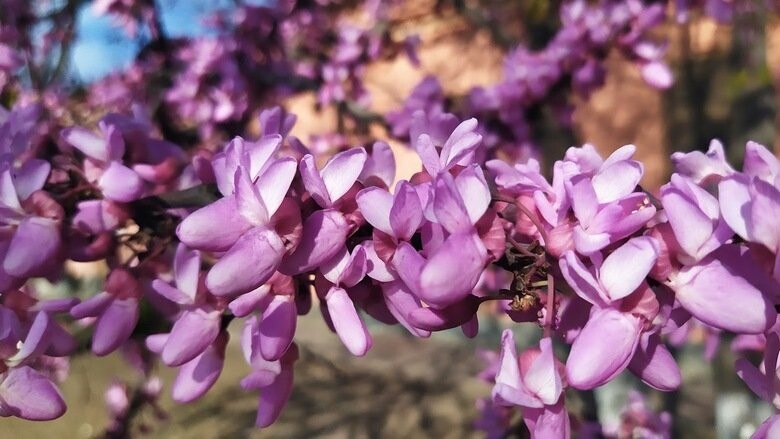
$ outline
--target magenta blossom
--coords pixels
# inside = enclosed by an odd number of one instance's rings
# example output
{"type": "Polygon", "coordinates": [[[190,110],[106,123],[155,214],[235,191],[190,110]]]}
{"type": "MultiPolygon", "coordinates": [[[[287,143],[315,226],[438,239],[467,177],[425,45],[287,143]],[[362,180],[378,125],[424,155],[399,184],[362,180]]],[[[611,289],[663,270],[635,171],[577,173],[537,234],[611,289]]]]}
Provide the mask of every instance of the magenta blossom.
{"type": "Polygon", "coordinates": [[[131,272],[122,268],[116,268],[111,271],[106,280],[103,291],[97,295],[73,307],[69,312],[74,319],[96,318],[92,340],[92,352],[99,356],[106,355],[114,351],[127,341],[135,327],[139,317],[139,300],[141,296],[141,288],[139,282],[131,272]]]}
{"type": "Polygon", "coordinates": [[[557,437],[564,438],[570,437],[570,426],[568,414],[563,403],[563,390],[565,382],[561,374],[561,366],[554,357],[552,342],[549,338],[543,338],[539,344],[539,349],[532,349],[525,351],[518,357],[512,332],[507,329],[502,333],[502,340],[500,364],[492,394],[494,402],[503,405],[516,405],[523,408],[523,417],[533,438],[557,437]]]}

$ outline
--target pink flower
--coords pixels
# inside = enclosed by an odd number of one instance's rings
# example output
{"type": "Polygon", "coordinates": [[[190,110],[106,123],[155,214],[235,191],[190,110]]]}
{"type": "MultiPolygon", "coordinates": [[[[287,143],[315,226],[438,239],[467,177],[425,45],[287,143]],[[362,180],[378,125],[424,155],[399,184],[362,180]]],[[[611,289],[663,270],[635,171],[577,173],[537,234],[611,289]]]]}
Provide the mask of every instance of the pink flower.
{"type": "Polygon", "coordinates": [[[551,338],[543,338],[539,344],[539,349],[531,349],[524,352],[518,357],[512,332],[508,329],[502,333],[500,364],[492,394],[495,403],[503,405],[516,405],[523,408],[523,417],[533,437],[557,437],[566,438],[570,437],[570,428],[568,414],[563,405],[563,388],[565,384],[560,372],[560,365],[554,357],[551,338]]]}

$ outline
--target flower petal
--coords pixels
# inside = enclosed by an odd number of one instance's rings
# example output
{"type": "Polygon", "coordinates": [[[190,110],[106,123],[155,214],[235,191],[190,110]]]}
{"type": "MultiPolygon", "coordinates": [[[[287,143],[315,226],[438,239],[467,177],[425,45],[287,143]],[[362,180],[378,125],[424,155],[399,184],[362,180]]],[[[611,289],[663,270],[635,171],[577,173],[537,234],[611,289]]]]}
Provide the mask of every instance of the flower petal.
{"type": "Polygon", "coordinates": [[[107,141],[102,137],[86,129],[80,127],[74,126],[62,130],[60,135],[63,140],[80,151],[87,156],[93,159],[105,162],[109,161],[108,146],[107,141]]]}
{"type": "Polygon", "coordinates": [[[356,200],[361,213],[368,223],[374,227],[389,235],[394,236],[394,232],[390,222],[390,213],[394,203],[394,197],[386,190],[376,187],[370,187],[360,191],[356,196],[356,200]]]}
{"type": "Polygon", "coordinates": [[[250,176],[253,180],[258,177],[271,161],[271,159],[282,145],[282,136],[278,134],[273,134],[269,135],[265,135],[256,141],[252,142],[245,142],[245,149],[248,156],[248,160],[250,176]]]}
{"type": "Polygon", "coordinates": [[[482,135],[475,133],[478,123],[475,118],[470,118],[460,123],[453,131],[442,148],[440,162],[446,170],[457,164],[461,164],[462,161],[472,154],[482,140],[482,135]]]}
{"type": "Polygon", "coordinates": [[[293,158],[288,157],[277,160],[272,164],[268,166],[254,184],[257,189],[266,209],[268,215],[272,217],[281,204],[295,176],[297,169],[297,163],[293,158]]]}
{"type": "Polygon", "coordinates": [[[228,306],[232,313],[237,317],[245,317],[256,311],[264,311],[271,299],[270,294],[271,288],[269,284],[264,284],[256,289],[241,295],[230,302],[228,306]]]}
{"type": "MultiPolygon", "coordinates": [[[[707,215],[702,209],[702,203],[700,199],[690,197],[682,190],[674,186],[675,179],[673,183],[665,185],[661,191],[661,199],[664,209],[677,241],[682,249],[689,255],[697,259],[706,255],[701,255],[700,250],[712,237],[715,225],[712,218],[707,215]]],[[[710,195],[706,195],[717,208],[717,200],[710,195]]]]}
{"type": "Polygon", "coordinates": [[[29,358],[33,359],[45,351],[51,343],[50,335],[52,324],[51,320],[46,312],[38,312],[35,317],[30,327],[24,340],[20,345],[17,353],[4,361],[10,367],[17,366],[29,358]]]}
{"type": "Polygon", "coordinates": [[[487,258],[487,252],[484,246],[475,233],[450,235],[445,241],[429,259],[420,274],[420,294],[422,299],[432,306],[443,307],[453,303],[465,297],[471,293],[484,269],[487,258]]]}
{"type": "Polygon", "coordinates": [[[133,170],[117,162],[111,162],[98,180],[98,184],[104,196],[114,201],[123,202],[129,202],[140,198],[144,193],[146,188],[143,179],[133,170]]]}
{"type": "Polygon", "coordinates": [[[3,270],[12,276],[23,278],[45,275],[47,266],[56,259],[61,247],[60,227],[58,222],[47,218],[39,217],[28,217],[21,222],[12,239],[3,263],[3,270]]]}
{"type": "Polygon", "coordinates": [[[592,273],[581,261],[574,251],[567,251],[559,260],[559,264],[561,272],[565,280],[572,288],[579,297],[596,306],[603,307],[610,303],[610,299],[602,289],[600,285],[592,273]]]}
{"type": "Polygon", "coordinates": [[[749,233],[750,207],[749,207],[752,197],[749,190],[749,180],[742,175],[736,174],[734,176],[723,179],[718,185],[718,193],[721,212],[723,218],[732,230],[742,238],[748,240],[750,239],[749,233]]]}
{"type": "Polygon", "coordinates": [[[752,189],[753,201],[751,204],[750,225],[751,240],[761,243],[774,252],[780,252],[780,190],[776,187],[761,180],[755,179],[753,183],[753,191],[752,189]]]}
{"type": "Polygon", "coordinates": [[[432,205],[434,214],[437,220],[448,232],[452,233],[463,232],[471,229],[473,225],[463,200],[458,191],[453,178],[450,174],[443,173],[435,180],[434,185],[435,191],[432,205]]]}
{"type": "Polygon", "coordinates": [[[297,322],[297,316],[295,302],[293,296],[279,295],[275,295],[263,313],[258,329],[260,345],[259,343],[261,356],[268,361],[275,361],[282,357],[292,343],[296,328],[297,322]]]}
{"type": "Polygon", "coordinates": [[[400,181],[396,187],[392,206],[389,213],[389,222],[394,236],[401,240],[410,240],[422,223],[423,219],[422,205],[416,192],[412,185],[405,181],[400,181]]]}
{"type": "Polygon", "coordinates": [[[367,158],[366,151],[362,148],[352,148],[337,154],[331,158],[325,166],[320,172],[331,201],[335,202],[348,192],[362,171],[367,158]]]}
{"type": "Polygon", "coordinates": [[[339,211],[327,209],[314,212],[304,221],[302,234],[300,242],[295,251],[284,258],[278,270],[284,274],[293,275],[312,270],[328,260],[338,253],[346,241],[349,228],[345,218],[339,211]]]}
{"type": "Polygon", "coordinates": [[[393,282],[383,283],[381,285],[385,302],[389,311],[398,321],[405,328],[412,334],[418,337],[425,338],[430,336],[431,332],[414,327],[409,321],[409,316],[411,312],[421,307],[421,303],[417,297],[409,291],[404,282],[398,281],[391,281],[393,282]]]}
{"type": "Polygon", "coordinates": [[[23,419],[35,421],[46,421],[58,418],[66,412],[66,405],[59,391],[53,383],[43,375],[28,366],[22,366],[9,369],[0,385],[0,416],[15,416],[23,419]]]}
{"type": "Polygon", "coordinates": [[[153,290],[165,298],[179,305],[189,305],[193,303],[194,298],[160,279],[154,279],[151,284],[153,290]]]}
{"type": "Polygon", "coordinates": [[[641,163],[633,160],[621,160],[607,166],[603,166],[597,174],[592,177],[592,184],[595,192],[598,199],[599,203],[604,204],[617,200],[624,197],[633,192],[642,177],[643,171],[643,167],[641,163]]]}
{"type": "Polygon", "coordinates": [[[562,398],[559,402],[554,405],[541,408],[525,408],[523,411],[523,418],[533,438],[567,438],[571,437],[569,416],[565,406],[565,402],[562,398]]]}
{"type": "Polygon", "coordinates": [[[490,190],[480,166],[474,164],[461,171],[455,179],[457,189],[466,208],[467,212],[472,224],[475,224],[483,216],[489,205],[491,200],[490,190]]]}
{"type": "Polygon", "coordinates": [[[220,312],[214,310],[208,311],[197,308],[192,310],[184,311],[178,318],[174,324],[161,354],[162,361],[169,366],[179,366],[192,360],[203,352],[216,338],[220,331],[220,312]]]}
{"type": "Polygon", "coordinates": [[[774,154],[765,146],[752,141],[747,141],[745,149],[745,153],[743,167],[743,172],[750,177],[756,177],[766,182],[771,182],[775,176],[780,174],[780,162],[774,154]]]}
{"type": "Polygon", "coordinates": [[[652,333],[646,333],[642,335],[639,345],[628,367],[632,372],[650,386],[661,391],[672,391],[679,387],[682,379],[680,370],[672,354],[666,349],[657,332],[652,333]]]}
{"type": "Polygon", "coordinates": [[[516,405],[524,407],[542,407],[543,403],[529,393],[525,388],[522,381],[514,339],[511,330],[507,329],[502,334],[501,349],[499,361],[498,371],[495,378],[495,385],[492,391],[492,397],[494,402],[501,405],[516,405]]]}
{"type": "Polygon", "coordinates": [[[437,331],[448,329],[467,324],[476,318],[476,313],[481,301],[475,296],[471,295],[445,308],[439,309],[428,307],[423,307],[413,310],[409,315],[409,320],[415,327],[426,330],[437,331]]]}
{"type": "Polygon", "coordinates": [[[6,207],[14,211],[21,211],[21,206],[17,190],[14,184],[10,167],[10,165],[6,164],[0,173],[0,203],[6,207]]]}
{"type": "Polygon", "coordinates": [[[362,280],[365,276],[367,271],[368,265],[365,251],[361,244],[355,247],[355,248],[349,258],[347,263],[339,277],[339,284],[340,284],[348,288],[352,287],[362,280]]]}
{"type": "Polygon", "coordinates": [[[180,368],[172,387],[172,397],[174,401],[181,403],[187,403],[196,400],[204,395],[214,384],[221,373],[224,363],[225,348],[227,341],[227,333],[223,332],[217,340],[206,348],[202,353],[192,360],[186,363],[180,368]]]}
{"type": "Polygon", "coordinates": [[[289,368],[283,367],[272,383],[260,389],[260,398],[255,425],[260,428],[268,427],[277,419],[287,402],[292,391],[293,381],[293,371],[289,368]]]}
{"type": "Polygon", "coordinates": [[[25,200],[35,191],[42,189],[48,178],[51,169],[51,165],[47,160],[31,159],[23,163],[21,167],[16,170],[14,177],[14,183],[19,200],[25,200]]]}
{"type": "Polygon", "coordinates": [[[389,271],[386,263],[380,259],[376,252],[373,240],[363,241],[362,245],[366,252],[367,264],[367,275],[373,279],[382,282],[389,282],[395,280],[393,274],[389,271]]]}
{"type": "Polygon", "coordinates": [[[562,382],[556,366],[551,339],[547,337],[540,340],[540,354],[534,359],[529,368],[523,377],[523,382],[528,391],[536,396],[544,405],[552,405],[556,403],[562,394],[562,382]]]}
{"type": "Polygon", "coordinates": [[[235,244],[217,262],[209,271],[206,277],[206,285],[213,294],[220,296],[233,296],[251,291],[263,284],[273,275],[280,263],[285,250],[284,244],[274,231],[263,228],[253,228],[241,236],[235,244]]]}
{"type": "Polygon", "coordinates": [[[239,213],[235,196],[231,195],[220,199],[197,210],[185,218],[179,225],[176,232],[179,239],[189,247],[205,251],[227,251],[238,240],[240,236],[252,227],[239,213]]]}
{"type": "Polygon", "coordinates": [[[200,252],[196,250],[190,250],[185,245],[181,244],[177,247],[174,259],[174,275],[177,288],[184,292],[190,297],[192,302],[194,302],[198,287],[200,275],[200,252]]]}
{"type": "Polygon", "coordinates": [[[663,90],[667,89],[673,85],[674,81],[674,76],[668,65],[662,61],[652,61],[642,66],[641,71],[642,78],[650,85],[658,89],[663,90]]]}
{"type": "Polygon", "coordinates": [[[255,226],[264,226],[268,223],[270,215],[268,210],[263,200],[260,195],[258,188],[252,181],[247,168],[239,166],[236,170],[234,177],[234,194],[237,205],[237,211],[246,221],[255,226]]]}
{"type": "Polygon", "coordinates": [[[113,296],[106,292],[102,292],[72,307],[70,311],[71,316],[75,319],[81,319],[89,317],[97,317],[108,307],[113,299],[113,296]]]}
{"type": "Polygon", "coordinates": [[[627,367],[632,357],[639,341],[641,328],[639,320],[631,315],[624,314],[612,308],[596,309],[592,314],[590,319],[574,342],[567,360],[566,367],[568,381],[571,386],[578,389],[591,389],[602,385],[611,380],[627,367]]]}
{"type": "Polygon", "coordinates": [[[670,284],[676,294],[676,298],[684,308],[701,321],[717,328],[739,333],[754,334],[763,332],[773,324],[777,316],[774,306],[766,295],[780,290],[780,287],[751,260],[751,255],[744,249],[737,245],[726,244],[695,265],[683,267],[670,284]]]}
{"type": "Polygon", "coordinates": [[[416,139],[415,146],[416,150],[421,159],[424,169],[432,176],[436,176],[442,168],[439,161],[439,155],[431,138],[428,134],[422,134],[416,139]]]}
{"type": "Polygon", "coordinates": [[[126,214],[115,204],[108,200],[105,199],[101,200],[87,200],[78,203],[77,208],[78,210],[72,219],[72,224],[80,231],[89,234],[97,234],[116,229],[122,221],[126,219],[126,214]]]}
{"type": "Polygon", "coordinates": [[[565,185],[568,195],[571,200],[572,206],[576,217],[585,228],[589,228],[591,222],[598,212],[599,202],[591,181],[584,175],[577,175],[566,181],[565,185]]]}
{"type": "Polygon", "coordinates": [[[631,239],[611,253],[604,261],[599,270],[599,281],[610,300],[614,301],[624,298],[633,292],[645,279],[657,260],[660,250],[658,243],[653,237],[643,236],[631,239]]]}
{"type": "Polygon", "coordinates": [[[356,309],[354,304],[347,294],[345,290],[335,287],[331,287],[325,298],[332,322],[335,330],[342,342],[353,355],[357,356],[361,356],[365,355],[372,345],[372,338],[356,309]]]}
{"type": "Polygon", "coordinates": [[[371,152],[363,167],[363,169],[358,179],[363,181],[372,176],[379,178],[389,188],[395,179],[396,169],[396,161],[392,150],[386,142],[382,141],[377,141],[372,145],[371,152]]]}
{"type": "Polygon", "coordinates": [[[769,380],[759,369],[744,358],[738,358],[735,364],[735,369],[737,374],[745,383],[750,389],[754,393],[760,398],[766,401],[771,401],[774,391],[769,380]]]}
{"type": "Polygon", "coordinates": [[[101,314],[98,319],[94,329],[92,343],[92,350],[95,355],[102,356],[109,354],[126,342],[132,333],[138,321],[139,315],[138,303],[137,299],[131,298],[122,300],[112,300],[108,306],[101,314]]]}
{"type": "Polygon", "coordinates": [[[761,424],[756,430],[751,437],[751,439],[773,439],[780,436],[780,414],[777,414],[770,417],[761,424]]]}
{"type": "Polygon", "coordinates": [[[326,208],[331,206],[332,202],[328,193],[327,188],[322,177],[315,164],[313,156],[307,153],[301,160],[299,165],[300,173],[304,186],[314,200],[322,207],[326,208]]]}
{"type": "Polygon", "coordinates": [[[495,378],[496,384],[504,384],[513,388],[520,388],[522,385],[522,378],[520,372],[518,357],[513,332],[509,329],[505,329],[502,333],[498,371],[495,378]]]}

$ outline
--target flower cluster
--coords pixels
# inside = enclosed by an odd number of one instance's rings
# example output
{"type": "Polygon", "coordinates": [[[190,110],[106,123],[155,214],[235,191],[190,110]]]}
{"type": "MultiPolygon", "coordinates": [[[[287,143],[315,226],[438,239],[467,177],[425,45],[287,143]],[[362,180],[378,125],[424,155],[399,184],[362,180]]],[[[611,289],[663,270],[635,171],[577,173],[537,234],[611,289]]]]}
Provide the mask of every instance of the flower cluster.
{"type": "MultiPolygon", "coordinates": [[[[643,79],[652,86],[661,89],[669,88],[673,81],[673,74],[663,59],[667,44],[654,41],[648,32],[663,22],[665,15],[663,2],[622,1],[604,0],[593,2],[571,0],[563,3],[559,13],[562,26],[542,50],[534,51],[520,44],[504,58],[503,80],[489,87],[475,87],[469,92],[466,108],[460,109],[461,116],[477,116],[481,123],[479,131],[484,135],[488,149],[498,148],[515,159],[520,160],[539,154],[532,128],[534,115],[540,106],[549,105],[552,111],[564,125],[570,124],[571,107],[567,90],[586,98],[604,84],[606,73],[605,58],[611,47],[639,66],[643,79]]],[[[401,110],[386,115],[394,136],[402,138],[409,136],[414,112],[420,109],[433,116],[442,113],[445,97],[435,77],[427,77],[414,89],[401,110]]]]}
{"type": "MultiPolygon", "coordinates": [[[[290,395],[298,349],[294,341],[297,318],[318,304],[324,319],[350,353],[362,357],[374,344],[364,315],[386,324],[400,324],[416,337],[459,326],[467,337],[478,333],[477,311],[482,303],[495,300],[513,321],[538,323],[545,331],[538,347],[518,353],[511,330],[503,333],[501,354],[487,379],[494,383],[493,400],[482,404],[497,419],[508,420],[505,407],[520,407],[526,425],[535,437],[567,437],[572,429],[563,396],[567,388],[590,390],[609,382],[626,368],[654,389],[669,391],[681,385],[679,367],[664,343],[693,318],[711,328],[765,339],[766,358],[762,371],[740,359],[740,375],[762,397],[771,401],[771,385],[761,384],[774,367],[780,266],[778,262],[780,202],[780,162],[763,146],[749,142],[741,173],[726,162],[719,142],[706,153],[673,154],[676,171],[657,198],[639,189],[644,166],[632,158],[636,148],[628,144],[603,160],[590,145],[571,149],[553,166],[552,182],[543,177],[535,160],[513,166],[498,160],[478,162],[483,144],[476,119],[461,121],[445,113],[428,121],[423,113],[415,114],[414,146],[424,166],[409,180],[396,181],[392,151],[382,142],[337,153],[321,166],[305,145],[288,134],[296,119],[277,107],[261,113],[262,137],[253,141],[237,137],[211,156],[197,155],[190,161],[178,146],[152,137],[141,113],[133,117],[110,115],[101,120],[98,132],[75,126],[61,131],[60,151],[51,162],[31,157],[24,147],[8,145],[2,183],[4,242],[2,311],[4,328],[3,413],[36,420],[59,417],[65,406],[49,376],[51,358],[67,357],[76,347],[73,337],[53,317],[64,313],[92,328],[91,350],[102,356],[133,343],[143,301],[172,322],[169,331],[145,337],[146,348],[179,372],[171,388],[175,401],[190,402],[204,395],[217,380],[224,365],[231,325],[241,325],[240,343],[252,371],[240,385],[261,392],[257,426],[271,425],[290,395]],[[110,269],[102,293],[83,299],[41,300],[24,282],[34,276],[58,277],[65,259],[84,261],[106,259],[110,269]],[[205,203],[163,204],[173,188],[185,194],[210,185],[217,191],[205,203]],[[558,360],[552,346],[557,341],[571,346],[565,363],[558,360]],[[168,250],[173,237],[180,241],[173,253],[168,250]],[[19,400],[20,387],[33,398],[19,400]]],[[[115,388],[110,401],[117,419],[126,413],[115,388]]],[[[35,117],[25,108],[12,112],[7,120],[35,117]]],[[[19,125],[15,138],[26,138],[19,125]]]]}

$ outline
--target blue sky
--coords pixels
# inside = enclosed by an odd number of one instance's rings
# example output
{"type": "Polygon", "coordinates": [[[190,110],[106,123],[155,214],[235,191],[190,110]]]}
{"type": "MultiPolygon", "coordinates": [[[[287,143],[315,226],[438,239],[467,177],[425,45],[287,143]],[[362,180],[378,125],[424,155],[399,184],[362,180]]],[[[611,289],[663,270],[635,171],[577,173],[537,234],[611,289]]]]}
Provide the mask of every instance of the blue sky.
{"type": "MultiPolygon", "coordinates": [[[[109,73],[127,66],[132,60],[140,47],[141,39],[133,40],[127,37],[123,29],[113,24],[109,16],[97,16],[93,11],[91,5],[88,4],[79,11],[77,22],[77,39],[72,51],[71,65],[72,75],[78,80],[87,82],[99,79],[109,73]]],[[[201,22],[204,14],[232,4],[232,0],[157,0],[160,6],[163,25],[169,36],[192,36],[205,34],[206,30],[201,22]]]]}

